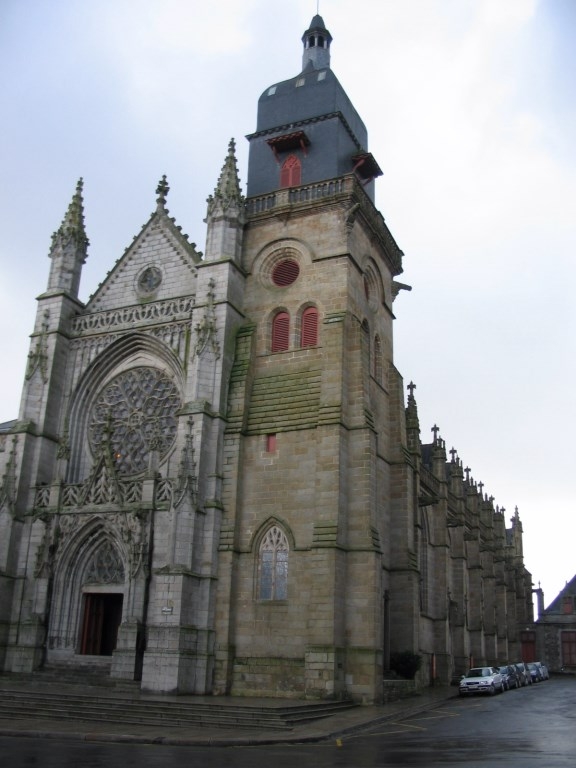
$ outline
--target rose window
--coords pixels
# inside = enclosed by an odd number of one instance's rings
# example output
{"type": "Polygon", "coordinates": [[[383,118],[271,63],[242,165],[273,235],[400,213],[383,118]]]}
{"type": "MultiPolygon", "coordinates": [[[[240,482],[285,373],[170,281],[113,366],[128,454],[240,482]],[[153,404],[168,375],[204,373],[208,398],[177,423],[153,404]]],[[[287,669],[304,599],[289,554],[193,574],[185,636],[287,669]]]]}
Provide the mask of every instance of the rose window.
{"type": "Polygon", "coordinates": [[[165,457],[175,441],[177,423],[176,414],[181,405],[178,389],[170,377],[164,372],[156,369],[142,367],[129,370],[119,375],[106,385],[93,406],[89,430],[89,442],[94,453],[98,452],[104,442],[108,441],[117,469],[121,474],[132,475],[145,471],[148,467],[149,454],[152,449],[158,451],[160,459],[165,457]]]}

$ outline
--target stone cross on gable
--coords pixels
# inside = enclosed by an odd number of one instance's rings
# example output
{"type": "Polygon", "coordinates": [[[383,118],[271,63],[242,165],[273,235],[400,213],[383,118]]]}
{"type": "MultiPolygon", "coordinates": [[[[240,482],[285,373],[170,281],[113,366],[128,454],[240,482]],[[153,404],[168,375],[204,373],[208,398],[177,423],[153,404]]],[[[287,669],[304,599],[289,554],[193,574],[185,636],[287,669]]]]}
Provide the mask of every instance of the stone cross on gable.
{"type": "Polygon", "coordinates": [[[414,394],[414,390],[417,388],[415,384],[411,381],[410,384],[407,385],[407,389],[409,390],[409,394],[410,398],[413,398],[414,394]]]}
{"type": "Polygon", "coordinates": [[[466,478],[467,482],[470,482],[470,475],[471,469],[468,467],[466,467],[464,471],[465,471],[466,478]]]}
{"type": "Polygon", "coordinates": [[[449,452],[450,453],[452,458],[452,462],[455,462],[457,451],[454,447],[452,447],[449,452]]]}
{"type": "Polygon", "coordinates": [[[157,202],[160,206],[164,206],[166,202],[166,198],[170,188],[168,184],[166,175],[163,175],[158,185],[156,191],[157,196],[158,194],[157,202]]]}
{"type": "Polygon", "coordinates": [[[439,427],[435,424],[431,429],[431,430],[434,434],[434,444],[438,443],[437,442],[439,427]]]}

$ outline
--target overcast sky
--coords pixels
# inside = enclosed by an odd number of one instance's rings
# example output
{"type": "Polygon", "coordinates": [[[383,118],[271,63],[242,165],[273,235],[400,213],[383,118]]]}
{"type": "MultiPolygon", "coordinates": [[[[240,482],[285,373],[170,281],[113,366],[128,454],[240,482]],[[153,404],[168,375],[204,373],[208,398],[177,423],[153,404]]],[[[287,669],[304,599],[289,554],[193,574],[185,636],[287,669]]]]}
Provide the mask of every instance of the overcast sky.
{"type": "MultiPolygon", "coordinates": [[[[525,563],[549,603],[576,572],[574,477],[576,283],[576,0],[320,0],[320,12],[332,36],[332,67],[368,128],[369,147],[385,174],[377,181],[376,202],[405,256],[402,280],[414,288],[395,299],[395,360],[406,382],[415,381],[423,442],[429,442],[435,422],[448,449],[453,447],[509,519],[517,505],[525,534],[525,563]]],[[[206,199],[213,191],[232,136],[237,140],[241,181],[247,179],[247,135],[255,130],[257,98],[271,84],[295,76],[301,69],[302,35],[316,11],[315,0],[0,0],[0,85],[3,119],[0,134],[0,349],[0,422],[16,418],[37,297],[47,286],[50,238],[61,222],[79,177],[83,176],[87,234],[91,242],[80,294],[86,301],[154,210],[158,179],[165,173],[171,186],[167,205],[185,233],[204,251],[206,199]]]]}

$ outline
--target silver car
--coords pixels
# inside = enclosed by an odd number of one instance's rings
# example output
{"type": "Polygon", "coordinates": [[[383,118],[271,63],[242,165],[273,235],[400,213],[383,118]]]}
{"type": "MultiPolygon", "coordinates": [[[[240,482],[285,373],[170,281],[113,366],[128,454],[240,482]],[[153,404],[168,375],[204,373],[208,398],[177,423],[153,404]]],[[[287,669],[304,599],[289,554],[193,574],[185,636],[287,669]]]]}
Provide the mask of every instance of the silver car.
{"type": "Polygon", "coordinates": [[[463,696],[477,693],[493,695],[504,690],[503,685],[503,679],[501,674],[497,668],[485,666],[487,667],[481,667],[471,668],[466,675],[462,677],[459,686],[459,695],[463,696]]]}
{"type": "Polygon", "coordinates": [[[537,661],[533,663],[535,664],[535,665],[540,671],[541,676],[542,680],[548,680],[549,678],[549,672],[547,666],[542,663],[542,662],[537,661]]]}
{"type": "Polygon", "coordinates": [[[520,676],[522,686],[531,685],[533,681],[529,670],[527,666],[524,662],[516,662],[514,664],[520,676]]]}

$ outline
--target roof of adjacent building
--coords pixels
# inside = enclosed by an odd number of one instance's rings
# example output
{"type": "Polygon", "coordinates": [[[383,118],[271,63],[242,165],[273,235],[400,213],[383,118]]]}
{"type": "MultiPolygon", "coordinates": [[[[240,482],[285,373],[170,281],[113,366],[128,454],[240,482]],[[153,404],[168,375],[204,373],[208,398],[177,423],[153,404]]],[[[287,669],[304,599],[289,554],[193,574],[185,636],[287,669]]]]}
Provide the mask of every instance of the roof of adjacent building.
{"type": "Polygon", "coordinates": [[[563,613],[563,598],[570,596],[576,596],[576,574],[565,586],[545,610],[544,613],[563,613]]]}

